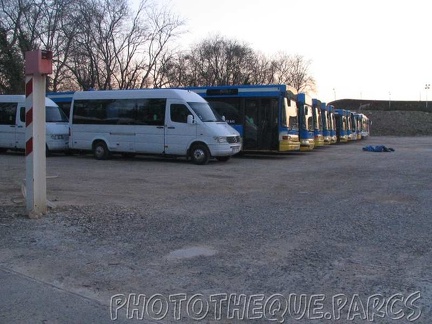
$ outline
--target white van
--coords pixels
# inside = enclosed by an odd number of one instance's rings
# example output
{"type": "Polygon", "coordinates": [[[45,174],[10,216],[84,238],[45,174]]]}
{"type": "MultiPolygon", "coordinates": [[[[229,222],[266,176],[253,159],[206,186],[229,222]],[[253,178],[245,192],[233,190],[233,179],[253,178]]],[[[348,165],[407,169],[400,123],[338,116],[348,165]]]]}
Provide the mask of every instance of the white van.
{"type": "MultiPolygon", "coordinates": [[[[25,150],[26,127],[25,122],[25,101],[26,99],[24,95],[0,95],[0,153],[9,149],[18,151],[25,150]]],[[[45,98],[46,112],[46,149],[47,154],[56,151],[68,151],[69,129],[67,117],[51,99],[45,98]]]]}
{"type": "Polygon", "coordinates": [[[96,159],[106,159],[113,153],[133,154],[138,153],[171,156],[185,156],[197,164],[206,164],[212,156],[220,161],[226,161],[241,150],[241,141],[240,134],[215,113],[204,99],[196,93],[187,90],[171,89],[141,89],[139,90],[115,90],[75,92],[73,98],[70,114],[70,148],[74,150],[85,150],[92,151],[96,159]]]}

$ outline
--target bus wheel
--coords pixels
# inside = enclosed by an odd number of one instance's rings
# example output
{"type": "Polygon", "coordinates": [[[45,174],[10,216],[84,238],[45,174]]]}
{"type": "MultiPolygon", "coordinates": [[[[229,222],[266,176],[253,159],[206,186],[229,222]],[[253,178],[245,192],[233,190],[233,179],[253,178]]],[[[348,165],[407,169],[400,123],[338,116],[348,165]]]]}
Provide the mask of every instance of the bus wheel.
{"type": "Polygon", "coordinates": [[[231,156],[220,156],[215,158],[217,159],[217,160],[221,162],[225,162],[229,160],[230,160],[231,156]]]}
{"type": "Polygon", "coordinates": [[[105,142],[101,141],[97,141],[99,142],[94,143],[93,148],[94,157],[98,160],[104,160],[109,158],[110,153],[105,142]]]}
{"type": "Polygon", "coordinates": [[[205,145],[201,144],[195,144],[191,149],[190,155],[193,162],[194,163],[198,165],[202,165],[207,164],[210,158],[210,154],[208,149],[205,145]]]}

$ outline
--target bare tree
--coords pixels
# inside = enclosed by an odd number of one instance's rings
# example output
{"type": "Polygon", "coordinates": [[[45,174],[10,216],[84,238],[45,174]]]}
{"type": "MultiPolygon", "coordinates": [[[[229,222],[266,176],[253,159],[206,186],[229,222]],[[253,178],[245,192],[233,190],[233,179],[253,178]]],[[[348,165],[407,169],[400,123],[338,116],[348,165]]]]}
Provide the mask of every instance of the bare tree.
{"type": "Polygon", "coordinates": [[[255,52],[247,45],[241,44],[234,40],[230,40],[218,35],[203,41],[192,47],[190,51],[176,55],[167,56],[163,62],[163,66],[160,70],[165,81],[158,85],[181,86],[205,86],[247,84],[273,84],[278,83],[290,85],[299,91],[309,91],[314,89],[315,81],[309,74],[310,61],[306,61],[301,55],[292,56],[282,53],[277,54],[274,58],[270,59],[261,53],[255,52]]]}
{"type": "MultiPolygon", "coordinates": [[[[1,12],[2,24],[5,28],[6,34],[6,38],[9,44],[19,49],[20,55],[15,56],[16,62],[15,66],[19,65],[24,67],[24,56],[26,51],[34,50],[40,48],[53,51],[53,74],[49,76],[48,87],[50,84],[56,91],[61,83],[67,78],[67,74],[65,70],[64,62],[68,52],[68,45],[71,39],[70,35],[73,29],[69,28],[69,35],[66,30],[72,9],[69,1],[63,0],[3,0],[1,3],[1,12]]],[[[21,75],[24,85],[24,74],[19,71],[15,71],[15,74],[21,75]]]]}
{"type": "Polygon", "coordinates": [[[142,65],[144,72],[142,76],[141,87],[142,89],[147,84],[156,84],[160,78],[159,73],[159,69],[166,58],[170,56],[169,42],[181,35],[180,28],[185,24],[184,21],[174,14],[167,8],[159,8],[155,6],[149,6],[146,11],[147,31],[146,36],[143,40],[147,51],[142,65]]]}
{"type": "Polygon", "coordinates": [[[307,93],[315,90],[315,81],[313,77],[309,74],[309,69],[311,62],[310,60],[305,60],[304,56],[298,55],[290,56],[285,60],[280,60],[280,76],[283,81],[289,84],[295,88],[299,92],[305,92],[307,93]],[[286,75],[288,77],[283,77],[286,75]]]}
{"type": "Polygon", "coordinates": [[[250,46],[218,35],[205,40],[185,52],[180,52],[171,48],[171,42],[179,36],[184,22],[166,8],[160,7],[148,0],[142,0],[134,13],[129,6],[127,0],[79,0],[72,2],[64,0],[0,0],[0,68],[0,83],[1,91],[17,91],[17,84],[24,84],[24,52],[41,47],[53,51],[53,73],[50,77],[49,85],[52,90],[101,89],[121,89],[153,87],[245,84],[288,83],[299,91],[314,91],[315,81],[309,74],[310,62],[299,55],[291,56],[282,53],[271,59],[255,52],[250,46]]]}
{"type": "MultiPolygon", "coordinates": [[[[63,0],[0,0],[0,24],[3,48],[0,56],[6,57],[14,48],[18,53],[13,58],[21,63],[21,70],[23,70],[25,52],[39,48],[47,49],[53,51],[53,73],[50,77],[49,85],[53,91],[72,89],[108,89],[119,88],[123,89],[150,86],[159,78],[160,62],[168,52],[169,42],[179,34],[179,27],[183,25],[182,21],[165,8],[160,8],[150,1],[142,0],[136,11],[132,12],[127,0],[79,0],[74,2],[63,0]]],[[[23,71],[17,74],[24,80],[23,71]]],[[[3,75],[7,71],[3,68],[3,75]]],[[[11,77],[2,76],[7,79],[11,77]]]]}
{"type": "Polygon", "coordinates": [[[116,38],[121,31],[121,23],[124,18],[127,11],[127,7],[124,0],[111,0],[101,1],[97,0],[87,1],[83,0],[77,3],[77,10],[75,14],[75,19],[76,23],[74,26],[75,34],[71,46],[71,50],[69,58],[66,62],[67,66],[76,79],[79,85],[85,90],[94,88],[103,89],[110,89],[112,86],[112,79],[117,67],[116,57],[119,51],[117,47],[116,38]]]}
{"type": "Polygon", "coordinates": [[[89,2],[82,0],[79,7],[80,34],[75,37],[73,48],[73,53],[70,59],[69,67],[83,88],[111,89],[116,88],[122,89],[147,87],[153,85],[153,81],[158,78],[157,74],[159,62],[167,49],[169,41],[177,35],[177,29],[184,23],[165,8],[160,9],[146,1],[141,2],[136,12],[132,14],[125,0],[93,0],[89,2]]]}
{"type": "Polygon", "coordinates": [[[19,49],[8,41],[7,33],[3,27],[0,27],[0,94],[18,94],[23,93],[24,85],[24,70],[23,61],[21,58],[19,49]]]}
{"type": "Polygon", "coordinates": [[[158,88],[169,87],[179,87],[183,85],[189,83],[185,80],[188,76],[188,71],[187,56],[183,55],[181,52],[177,51],[178,52],[166,52],[161,55],[160,60],[158,60],[158,64],[155,64],[152,75],[154,87],[158,88]]]}
{"type": "Polygon", "coordinates": [[[37,40],[38,38],[38,33],[36,30],[37,24],[36,22],[41,10],[37,3],[32,0],[1,0],[1,18],[2,24],[7,34],[8,40],[12,46],[18,46],[23,58],[26,51],[33,49],[38,46],[37,40]]]}
{"type": "Polygon", "coordinates": [[[40,41],[43,48],[53,52],[53,73],[48,76],[50,81],[49,85],[52,91],[67,90],[71,90],[75,88],[75,83],[72,79],[72,75],[68,69],[66,63],[70,55],[76,24],[73,13],[76,7],[74,2],[63,0],[44,1],[44,12],[42,21],[43,23],[40,27],[41,32],[40,41]]]}
{"type": "MultiPolygon", "coordinates": [[[[190,53],[184,54],[183,58],[177,62],[182,64],[188,63],[189,67],[187,70],[188,76],[181,81],[189,84],[183,84],[192,86],[203,85],[214,85],[245,84],[250,78],[252,68],[255,58],[253,50],[245,44],[241,44],[234,40],[229,40],[217,35],[196,45],[191,49],[190,53]]],[[[181,83],[178,79],[176,83],[181,83]]]]}
{"type": "Polygon", "coordinates": [[[32,2],[23,0],[0,0],[0,7],[0,81],[1,93],[23,93],[25,77],[24,72],[24,54],[33,47],[35,40],[34,32],[29,31],[26,26],[28,25],[28,17],[32,11],[32,2]]]}
{"type": "Polygon", "coordinates": [[[271,84],[275,83],[274,73],[275,67],[274,63],[261,53],[257,53],[252,64],[251,71],[249,78],[245,83],[250,84],[271,84]]]}

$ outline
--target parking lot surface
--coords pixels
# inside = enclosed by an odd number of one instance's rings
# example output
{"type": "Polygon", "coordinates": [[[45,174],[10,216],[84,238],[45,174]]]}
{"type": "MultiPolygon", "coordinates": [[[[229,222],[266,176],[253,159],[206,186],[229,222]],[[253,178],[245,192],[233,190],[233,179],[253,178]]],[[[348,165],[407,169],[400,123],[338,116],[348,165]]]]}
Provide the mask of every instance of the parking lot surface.
{"type": "Polygon", "coordinates": [[[0,317],[0,322],[22,322],[70,323],[122,321],[159,322],[191,322],[199,319],[205,322],[232,323],[240,320],[260,322],[274,321],[327,323],[333,321],[359,323],[374,321],[381,323],[402,322],[430,323],[432,319],[432,216],[432,137],[372,137],[367,140],[320,148],[311,152],[271,155],[248,155],[236,157],[224,163],[215,160],[204,166],[197,166],[183,159],[167,159],[143,156],[128,159],[118,156],[106,161],[95,160],[91,155],[55,155],[47,159],[47,198],[53,206],[40,220],[27,218],[21,187],[26,174],[24,154],[14,153],[0,154],[0,317]],[[19,301],[35,291],[42,291],[39,285],[46,289],[44,301],[31,297],[31,312],[19,301]],[[365,145],[384,145],[394,148],[395,152],[379,153],[362,151],[365,145]],[[75,317],[70,314],[70,308],[80,310],[75,317]],[[72,303],[61,302],[69,296],[72,303]]]}

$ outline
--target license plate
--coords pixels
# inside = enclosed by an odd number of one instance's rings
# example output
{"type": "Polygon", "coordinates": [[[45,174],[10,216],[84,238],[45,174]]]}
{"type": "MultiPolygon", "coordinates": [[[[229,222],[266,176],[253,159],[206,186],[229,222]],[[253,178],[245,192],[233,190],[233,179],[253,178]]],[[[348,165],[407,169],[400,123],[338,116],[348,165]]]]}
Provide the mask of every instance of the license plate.
{"type": "Polygon", "coordinates": [[[232,151],[234,154],[239,152],[240,150],[240,148],[238,147],[234,147],[233,146],[232,151]]]}

